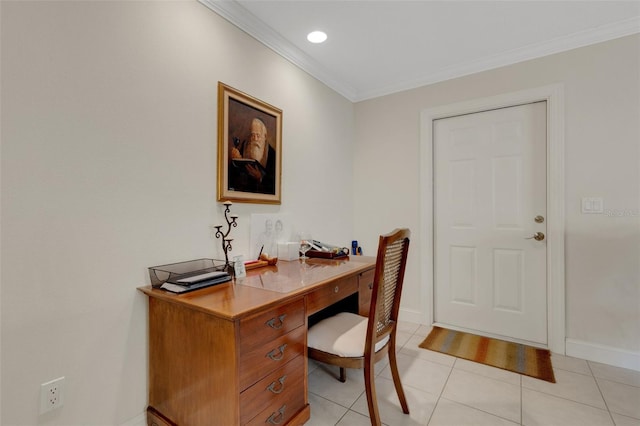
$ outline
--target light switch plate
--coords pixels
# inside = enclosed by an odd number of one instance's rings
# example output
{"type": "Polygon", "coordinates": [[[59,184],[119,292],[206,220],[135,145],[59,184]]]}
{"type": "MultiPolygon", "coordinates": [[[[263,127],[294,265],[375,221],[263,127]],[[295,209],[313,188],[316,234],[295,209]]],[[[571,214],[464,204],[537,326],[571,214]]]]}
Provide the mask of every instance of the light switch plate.
{"type": "Polygon", "coordinates": [[[584,214],[602,214],[604,211],[604,205],[603,198],[599,197],[587,197],[582,199],[582,207],[581,212],[584,214]]]}

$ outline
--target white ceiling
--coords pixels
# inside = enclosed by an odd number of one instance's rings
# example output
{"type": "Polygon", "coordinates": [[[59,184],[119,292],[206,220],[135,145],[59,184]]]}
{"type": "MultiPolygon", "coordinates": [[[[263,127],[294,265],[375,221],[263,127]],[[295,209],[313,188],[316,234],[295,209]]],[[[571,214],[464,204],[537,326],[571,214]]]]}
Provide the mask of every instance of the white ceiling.
{"type": "Polygon", "coordinates": [[[436,1],[418,0],[408,1],[390,0],[360,1],[300,0],[199,0],[205,5],[344,96],[354,102],[400,91],[640,32],[640,0],[630,1],[436,1]],[[308,42],[305,35],[312,30],[324,30],[329,38],[324,44],[315,45],[308,42]]]}

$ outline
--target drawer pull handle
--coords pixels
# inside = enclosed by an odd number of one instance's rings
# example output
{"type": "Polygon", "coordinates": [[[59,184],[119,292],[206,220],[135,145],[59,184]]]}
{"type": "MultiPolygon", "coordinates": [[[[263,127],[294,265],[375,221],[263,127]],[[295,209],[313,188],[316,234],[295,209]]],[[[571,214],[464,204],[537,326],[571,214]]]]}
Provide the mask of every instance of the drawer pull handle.
{"type": "Polygon", "coordinates": [[[339,286],[335,286],[334,291],[334,293],[338,293],[339,291],[339,286]]]}
{"type": "Polygon", "coordinates": [[[369,283],[368,287],[369,289],[373,289],[373,282],[369,283]]]}
{"type": "Polygon", "coordinates": [[[283,322],[286,316],[286,314],[281,314],[283,315],[278,316],[277,321],[278,319],[278,323],[276,323],[276,318],[273,318],[267,321],[265,324],[274,329],[281,329],[283,326],[283,322]]]}
{"type": "Polygon", "coordinates": [[[271,415],[267,420],[268,423],[275,425],[281,424],[285,417],[285,413],[286,405],[283,405],[278,411],[271,414],[271,415]]]}
{"type": "Polygon", "coordinates": [[[284,389],[284,382],[286,379],[286,375],[281,376],[277,381],[274,381],[266,388],[270,391],[275,394],[280,394],[284,389]],[[279,381],[280,385],[278,389],[275,388],[279,381]]]}
{"type": "Polygon", "coordinates": [[[278,348],[274,349],[267,354],[268,357],[273,360],[276,361],[282,360],[284,357],[284,351],[287,345],[288,344],[283,344],[278,348]],[[279,356],[278,354],[279,351],[279,356]]]}

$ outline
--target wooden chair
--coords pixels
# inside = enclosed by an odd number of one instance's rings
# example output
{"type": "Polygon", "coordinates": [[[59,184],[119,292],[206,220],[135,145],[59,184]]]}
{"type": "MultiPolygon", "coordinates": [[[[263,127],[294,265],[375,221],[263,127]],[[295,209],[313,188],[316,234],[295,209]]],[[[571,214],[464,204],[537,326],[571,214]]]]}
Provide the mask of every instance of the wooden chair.
{"type": "Polygon", "coordinates": [[[403,412],[409,415],[409,410],[397,367],[396,350],[396,341],[397,321],[402,287],[411,231],[407,229],[397,229],[388,234],[380,236],[378,249],[369,316],[365,317],[353,313],[343,312],[323,320],[311,327],[308,333],[308,356],[315,360],[340,367],[340,381],[344,382],[346,378],[345,368],[364,368],[365,386],[369,412],[372,425],[381,425],[375,389],[375,379],[374,365],[388,354],[390,367],[394,384],[403,412]]]}

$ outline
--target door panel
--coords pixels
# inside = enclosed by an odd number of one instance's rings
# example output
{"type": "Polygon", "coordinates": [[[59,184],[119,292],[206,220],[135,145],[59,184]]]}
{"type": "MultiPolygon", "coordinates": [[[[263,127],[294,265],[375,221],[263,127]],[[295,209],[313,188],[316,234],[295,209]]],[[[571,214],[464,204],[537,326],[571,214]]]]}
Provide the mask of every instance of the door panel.
{"type": "Polygon", "coordinates": [[[543,344],[547,344],[546,240],[525,239],[537,232],[546,233],[546,224],[533,221],[537,215],[546,216],[546,102],[530,104],[437,120],[433,123],[434,141],[434,318],[437,323],[477,332],[543,344]]]}

